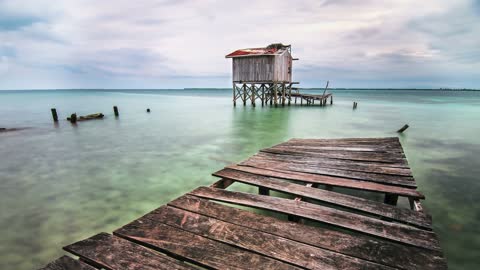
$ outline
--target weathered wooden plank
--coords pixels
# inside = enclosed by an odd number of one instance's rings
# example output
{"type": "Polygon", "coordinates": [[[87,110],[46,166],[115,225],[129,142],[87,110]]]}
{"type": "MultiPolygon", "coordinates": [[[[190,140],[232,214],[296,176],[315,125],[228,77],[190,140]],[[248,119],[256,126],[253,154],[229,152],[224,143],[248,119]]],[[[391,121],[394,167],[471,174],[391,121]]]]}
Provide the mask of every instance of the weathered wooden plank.
{"type": "Polygon", "coordinates": [[[380,137],[376,138],[342,138],[320,139],[315,139],[307,138],[309,139],[299,138],[293,138],[288,141],[294,141],[313,142],[335,142],[339,143],[343,142],[362,143],[369,143],[373,144],[384,143],[393,143],[398,142],[399,144],[399,140],[398,137],[380,137]]]}
{"type": "Polygon", "coordinates": [[[401,196],[424,199],[424,195],[414,189],[376,183],[372,182],[356,180],[312,174],[289,171],[286,171],[275,169],[257,168],[246,166],[231,165],[226,167],[232,169],[256,174],[266,176],[289,180],[328,185],[375,192],[396,194],[401,196]]]}
{"type": "Polygon", "coordinates": [[[313,166],[309,166],[304,164],[300,165],[286,162],[278,162],[254,160],[247,160],[239,164],[241,165],[259,168],[274,169],[304,173],[346,178],[354,180],[359,180],[404,187],[416,188],[417,186],[412,177],[387,175],[382,174],[343,170],[313,166]]]}
{"type": "Polygon", "coordinates": [[[85,263],[78,260],[76,260],[68,256],[63,256],[48,264],[44,267],[37,270],[94,270],[97,269],[85,263]]]}
{"type": "Polygon", "coordinates": [[[273,190],[283,192],[332,204],[376,215],[380,217],[385,217],[400,222],[420,227],[426,229],[431,229],[431,216],[410,210],[396,207],[362,198],[314,188],[306,187],[301,185],[263,176],[252,174],[230,169],[224,169],[212,175],[260,187],[264,187],[273,190]]]}
{"type": "Polygon", "coordinates": [[[260,152],[253,156],[259,156],[272,158],[289,161],[296,162],[316,163],[320,163],[339,166],[354,166],[368,167],[391,168],[404,170],[404,173],[411,175],[410,167],[406,164],[398,163],[389,163],[373,161],[369,161],[349,160],[333,158],[317,156],[291,154],[266,152],[260,152]]]}
{"type": "Polygon", "coordinates": [[[112,235],[105,233],[101,233],[92,237],[64,247],[65,250],[74,254],[93,264],[106,269],[112,270],[135,269],[186,269],[194,270],[194,268],[177,260],[142,246],[112,235]]]}
{"type": "Polygon", "coordinates": [[[288,146],[290,145],[295,146],[299,146],[303,145],[308,146],[319,146],[321,147],[326,146],[349,147],[363,147],[376,149],[381,150],[388,149],[397,150],[403,152],[401,145],[399,141],[344,141],[326,140],[322,141],[305,139],[293,139],[276,145],[281,145],[288,146]]]}
{"type": "Polygon", "coordinates": [[[403,165],[407,164],[406,158],[402,157],[397,157],[390,155],[386,155],[375,153],[368,152],[362,153],[351,153],[329,152],[313,152],[306,150],[294,150],[290,148],[286,147],[273,147],[271,148],[261,149],[260,152],[266,152],[278,154],[293,155],[303,156],[320,157],[335,159],[347,160],[366,161],[370,161],[388,163],[397,163],[403,165]]]}
{"type": "Polygon", "coordinates": [[[138,220],[144,230],[157,230],[161,223],[190,232],[194,234],[251,251],[304,268],[314,269],[393,269],[363,260],[298,242],[271,234],[226,222],[196,213],[168,206],[157,209],[138,220]]]}
{"type": "Polygon", "coordinates": [[[378,164],[361,163],[349,162],[339,160],[327,159],[303,158],[299,158],[294,156],[280,155],[271,154],[263,152],[251,157],[247,160],[256,161],[256,160],[269,162],[268,161],[301,165],[312,166],[316,168],[326,168],[369,173],[382,174],[401,176],[406,176],[411,177],[412,175],[410,169],[406,168],[400,168],[383,166],[378,164]]]}
{"type": "Polygon", "coordinates": [[[380,156],[389,156],[393,158],[404,158],[405,156],[403,152],[397,151],[379,151],[372,149],[366,149],[362,150],[361,148],[354,149],[335,147],[321,147],[305,146],[277,145],[279,146],[274,146],[269,149],[281,149],[301,151],[305,152],[314,153],[331,153],[348,155],[355,154],[362,154],[360,155],[368,154],[380,156]]]}
{"type": "Polygon", "coordinates": [[[197,213],[242,226],[272,234],[300,242],[359,258],[401,269],[406,269],[410,270],[419,269],[447,269],[445,260],[442,256],[440,252],[428,250],[370,237],[360,234],[353,235],[325,228],[309,226],[293,222],[284,221],[277,218],[262,215],[212,202],[202,198],[186,195],[168,203],[167,204],[175,207],[197,213]]]}
{"type": "Polygon", "coordinates": [[[157,224],[153,228],[151,223],[145,223],[141,218],[115,231],[114,234],[149,247],[159,251],[166,252],[182,259],[198,265],[212,269],[300,269],[292,265],[242,249],[216,241],[164,224],[159,221],[153,222],[157,224]]]}
{"type": "Polygon", "coordinates": [[[239,192],[234,192],[206,187],[200,187],[189,193],[196,196],[220,201],[269,210],[301,217],[340,227],[345,229],[367,234],[378,237],[433,250],[440,250],[438,241],[434,233],[427,231],[400,224],[383,221],[377,219],[309,203],[274,197],[257,195],[239,192]]]}

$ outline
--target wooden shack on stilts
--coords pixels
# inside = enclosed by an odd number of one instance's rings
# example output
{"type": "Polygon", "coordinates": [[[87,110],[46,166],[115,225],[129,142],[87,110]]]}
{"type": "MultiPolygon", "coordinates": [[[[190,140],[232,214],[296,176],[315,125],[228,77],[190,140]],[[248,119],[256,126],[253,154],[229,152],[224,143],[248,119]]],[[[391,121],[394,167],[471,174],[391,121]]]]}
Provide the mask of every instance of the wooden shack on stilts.
{"type": "Polygon", "coordinates": [[[291,45],[276,44],[272,44],[264,48],[254,48],[237,50],[227,55],[226,58],[233,58],[232,68],[233,72],[233,103],[235,107],[237,99],[242,99],[244,107],[249,100],[253,106],[256,106],[256,99],[260,100],[263,106],[269,103],[276,106],[280,104],[283,106],[286,104],[290,106],[292,85],[297,83],[292,81],[292,60],[299,60],[291,57],[291,45]]]}

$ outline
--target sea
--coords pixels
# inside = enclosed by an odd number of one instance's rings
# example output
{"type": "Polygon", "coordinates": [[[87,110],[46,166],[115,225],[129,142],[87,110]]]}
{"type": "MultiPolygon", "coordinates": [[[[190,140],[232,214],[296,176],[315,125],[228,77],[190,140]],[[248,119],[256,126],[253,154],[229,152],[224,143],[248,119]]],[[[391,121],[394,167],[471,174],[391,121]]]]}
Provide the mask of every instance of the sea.
{"type": "MultiPolygon", "coordinates": [[[[471,91],[415,90],[373,90],[365,89],[329,90],[333,95],[333,105],[324,107],[295,105],[280,107],[242,105],[240,101],[233,107],[231,89],[102,90],[79,90],[42,90],[0,91],[0,127],[21,130],[0,133],[0,269],[35,269],[64,254],[61,247],[101,232],[110,232],[175,198],[199,186],[211,184],[215,179],[211,174],[229,164],[241,161],[260,150],[293,138],[399,137],[420,190],[427,198],[423,203],[425,210],[433,216],[434,230],[438,235],[450,269],[479,269],[480,261],[480,92],[471,91]],[[65,119],[73,113],[80,115],[104,113],[104,119],[81,122],[73,125],[65,119]],[[60,120],[57,124],[52,121],[51,109],[56,107],[60,120]],[[410,127],[403,133],[398,135],[397,130],[406,124],[410,127]],[[112,106],[118,106],[120,116],[115,118],[112,106]],[[358,103],[357,109],[352,109],[353,101],[358,103]]],[[[310,93],[322,93],[323,90],[310,89],[310,93]]],[[[247,192],[256,192],[253,188],[243,188],[247,192]]]]}

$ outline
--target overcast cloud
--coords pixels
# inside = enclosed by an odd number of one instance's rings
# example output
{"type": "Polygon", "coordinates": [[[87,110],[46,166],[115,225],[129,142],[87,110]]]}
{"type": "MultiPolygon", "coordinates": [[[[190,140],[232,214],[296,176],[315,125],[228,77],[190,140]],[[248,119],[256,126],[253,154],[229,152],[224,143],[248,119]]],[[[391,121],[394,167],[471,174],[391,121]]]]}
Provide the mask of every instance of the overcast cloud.
{"type": "Polygon", "coordinates": [[[276,42],[292,44],[293,55],[301,60],[294,63],[294,77],[305,87],[321,86],[329,79],[334,87],[459,87],[480,88],[480,1],[466,0],[425,0],[421,1],[407,0],[390,1],[376,0],[355,1],[351,0],[246,1],[170,0],[159,1],[89,0],[42,1],[0,0],[0,89],[89,88],[172,88],[195,87],[230,87],[231,60],[223,57],[235,49],[263,46],[276,42]]]}

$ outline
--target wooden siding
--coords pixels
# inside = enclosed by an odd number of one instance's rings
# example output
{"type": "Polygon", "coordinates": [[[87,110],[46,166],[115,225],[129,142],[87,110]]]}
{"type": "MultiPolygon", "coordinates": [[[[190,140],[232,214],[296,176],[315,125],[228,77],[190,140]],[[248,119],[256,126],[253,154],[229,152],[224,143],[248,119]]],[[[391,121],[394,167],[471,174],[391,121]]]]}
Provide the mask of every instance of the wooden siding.
{"type": "Polygon", "coordinates": [[[291,81],[291,70],[289,73],[289,66],[291,66],[291,58],[290,53],[286,52],[282,55],[278,56],[263,56],[247,57],[233,58],[233,63],[232,67],[233,75],[233,81],[254,82],[261,82],[284,81],[291,81]]]}
{"type": "Polygon", "coordinates": [[[274,56],[261,56],[257,57],[233,58],[233,81],[253,81],[257,82],[264,81],[273,81],[274,66],[273,64],[274,60],[274,56]]]}
{"type": "Polygon", "coordinates": [[[291,67],[291,63],[292,62],[290,53],[288,51],[283,54],[278,56],[275,56],[274,67],[274,80],[277,81],[291,81],[291,68],[289,71],[289,67],[291,67]]]}

